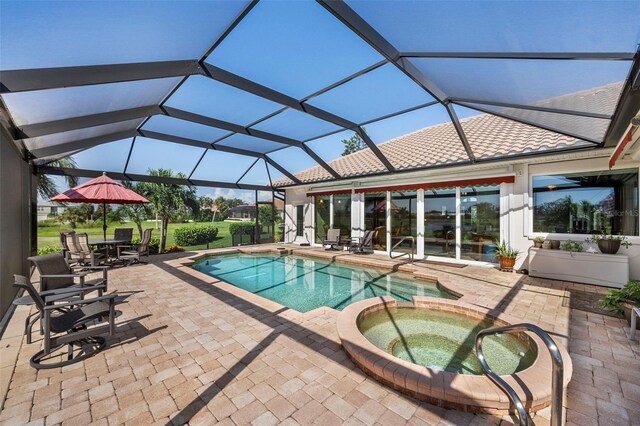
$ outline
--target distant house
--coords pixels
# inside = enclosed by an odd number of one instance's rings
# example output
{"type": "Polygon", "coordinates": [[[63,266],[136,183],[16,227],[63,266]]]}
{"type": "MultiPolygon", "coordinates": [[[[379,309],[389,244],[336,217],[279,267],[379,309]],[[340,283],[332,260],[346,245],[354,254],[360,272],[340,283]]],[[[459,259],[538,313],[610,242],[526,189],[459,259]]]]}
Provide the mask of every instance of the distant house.
{"type": "Polygon", "coordinates": [[[50,215],[54,216],[55,215],[61,215],[67,207],[57,203],[53,203],[44,201],[37,204],[37,221],[42,221],[48,219],[50,215]]]}
{"type": "Polygon", "coordinates": [[[255,205],[241,205],[229,209],[228,211],[229,219],[241,220],[245,220],[249,221],[251,220],[255,220],[256,216],[256,209],[255,205]]]}

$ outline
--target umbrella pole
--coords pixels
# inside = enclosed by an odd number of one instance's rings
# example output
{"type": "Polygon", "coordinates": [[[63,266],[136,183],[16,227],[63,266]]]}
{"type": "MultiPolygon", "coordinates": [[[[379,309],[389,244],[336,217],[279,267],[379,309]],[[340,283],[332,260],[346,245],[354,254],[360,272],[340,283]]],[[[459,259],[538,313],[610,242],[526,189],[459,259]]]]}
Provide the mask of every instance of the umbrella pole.
{"type": "Polygon", "coordinates": [[[108,239],[106,237],[107,226],[106,221],[106,202],[103,202],[103,236],[104,240],[108,239]]]}

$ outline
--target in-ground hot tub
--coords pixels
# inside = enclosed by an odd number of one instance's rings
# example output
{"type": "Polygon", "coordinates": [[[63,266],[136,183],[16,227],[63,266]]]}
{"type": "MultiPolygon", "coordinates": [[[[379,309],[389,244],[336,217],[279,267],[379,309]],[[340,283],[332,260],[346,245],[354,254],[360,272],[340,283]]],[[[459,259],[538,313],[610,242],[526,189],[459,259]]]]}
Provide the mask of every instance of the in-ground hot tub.
{"type": "MultiPolygon", "coordinates": [[[[474,343],[477,332],[490,326],[502,326],[519,322],[504,315],[494,315],[486,309],[456,301],[416,296],[412,303],[399,303],[388,297],[367,299],[347,307],[338,318],[338,332],[344,348],[357,365],[370,375],[396,389],[422,400],[442,406],[466,411],[505,414],[510,409],[507,395],[485,376],[475,354],[474,343]]],[[[536,335],[523,333],[518,335],[488,336],[483,343],[484,356],[490,367],[504,378],[517,392],[529,411],[535,412],[551,403],[551,359],[546,348],[536,335]]],[[[565,368],[564,384],[570,381],[572,367],[568,354],[561,347],[565,368]]]]}

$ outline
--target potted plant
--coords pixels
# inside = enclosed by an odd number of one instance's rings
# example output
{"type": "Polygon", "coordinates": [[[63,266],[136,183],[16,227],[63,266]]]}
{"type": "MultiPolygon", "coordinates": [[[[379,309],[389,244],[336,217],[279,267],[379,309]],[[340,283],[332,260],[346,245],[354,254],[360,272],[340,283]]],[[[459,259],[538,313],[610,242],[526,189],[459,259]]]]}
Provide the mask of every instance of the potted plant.
{"type": "Polygon", "coordinates": [[[510,245],[504,241],[500,242],[496,241],[496,251],[495,255],[499,262],[500,268],[501,270],[512,271],[516,261],[517,256],[520,254],[520,251],[511,247],[510,245]]]}
{"type": "Polygon", "coordinates": [[[572,252],[581,252],[583,251],[583,247],[582,243],[571,241],[573,240],[565,240],[561,245],[561,249],[565,251],[572,252]]]}
{"type": "Polygon", "coordinates": [[[534,240],[534,246],[537,248],[542,248],[543,246],[544,238],[542,237],[536,237],[534,240]]]}
{"type": "Polygon", "coordinates": [[[585,241],[592,243],[596,243],[601,253],[608,254],[616,254],[619,250],[621,245],[627,248],[633,244],[628,241],[626,236],[616,235],[612,235],[604,233],[594,234],[589,238],[585,241]]]}
{"type": "MultiPolygon", "coordinates": [[[[621,289],[613,289],[604,294],[599,301],[599,306],[608,310],[620,317],[624,316],[630,324],[631,314],[631,309],[635,306],[640,305],[640,281],[635,280],[631,280],[621,289]]],[[[636,327],[640,330],[640,324],[636,327]]]]}
{"type": "Polygon", "coordinates": [[[560,248],[560,241],[558,240],[551,240],[550,243],[550,249],[557,250],[560,248]]]}

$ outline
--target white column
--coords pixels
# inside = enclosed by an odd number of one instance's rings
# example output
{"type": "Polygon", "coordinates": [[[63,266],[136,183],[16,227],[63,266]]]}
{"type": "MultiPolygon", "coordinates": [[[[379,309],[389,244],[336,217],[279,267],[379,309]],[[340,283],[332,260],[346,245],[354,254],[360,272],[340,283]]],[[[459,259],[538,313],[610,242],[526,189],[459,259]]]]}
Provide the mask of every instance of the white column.
{"type": "Polygon", "coordinates": [[[461,239],[462,241],[461,233],[462,229],[461,224],[461,194],[460,187],[456,187],[456,259],[460,260],[461,256],[461,239]]]}
{"type": "Polygon", "coordinates": [[[334,213],[334,204],[333,206],[334,200],[334,196],[332,195],[331,194],[329,198],[330,207],[329,205],[330,213],[329,211],[330,219],[330,228],[333,228],[334,222],[334,217],[333,219],[334,213]]]}
{"type": "Polygon", "coordinates": [[[392,248],[391,240],[391,192],[387,191],[386,194],[386,239],[387,253],[391,253],[391,246],[392,248]]]}
{"type": "Polygon", "coordinates": [[[424,258],[424,193],[424,189],[417,189],[417,200],[416,223],[417,228],[416,249],[416,254],[417,258],[424,258]]]}
{"type": "Polygon", "coordinates": [[[355,193],[355,190],[352,190],[351,197],[351,237],[356,238],[362,236],[362,226],[360,211],[362,208],[360,201],[359,194],[355,193]]]}
{"type": "Polygon", "coordinates": [[[315,201],[315,197],[308,197],[309,205],[309,210],[311,217],[309,221],[311,225],[308,229],[311,233],[310,237],[305,231],[306,238],[307,236],[307,241],[311,244],[315,244],[316,226],[315,201]]]}

